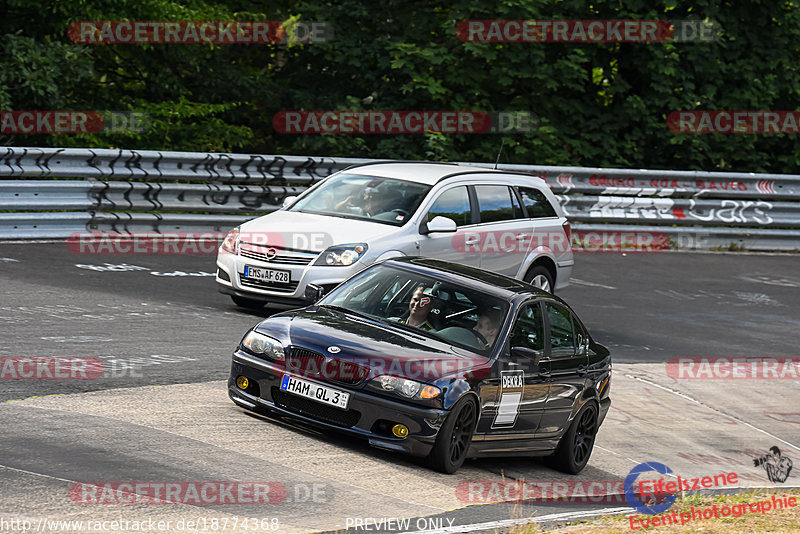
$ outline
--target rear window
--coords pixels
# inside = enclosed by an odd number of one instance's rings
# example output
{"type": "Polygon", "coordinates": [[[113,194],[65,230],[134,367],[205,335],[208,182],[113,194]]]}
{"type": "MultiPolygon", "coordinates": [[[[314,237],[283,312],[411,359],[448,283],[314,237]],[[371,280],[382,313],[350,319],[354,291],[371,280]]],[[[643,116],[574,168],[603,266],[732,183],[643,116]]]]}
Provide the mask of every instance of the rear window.
{"type": "Polygon", "coordinates": [[[529,218],[557,217],[556,211],[542,192],[534,188],[519,187],[518,189],[529,218]]]}

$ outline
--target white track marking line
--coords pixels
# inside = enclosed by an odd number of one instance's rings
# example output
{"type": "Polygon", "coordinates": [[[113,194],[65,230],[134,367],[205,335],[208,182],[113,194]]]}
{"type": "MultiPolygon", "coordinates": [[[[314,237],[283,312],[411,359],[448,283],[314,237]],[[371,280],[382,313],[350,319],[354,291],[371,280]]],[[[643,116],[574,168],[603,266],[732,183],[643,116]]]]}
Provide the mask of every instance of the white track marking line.
{"type": "Polygon", "coordinates": [[[718,409],[708,405],[686,394],[643,378],[632,375],[626,373],[624,376],[636,380],[643,382],[678,396],[684,399],[734,420],[758,432],[760,432],[800,452],[800,447],[794,444],[784,440],[737,417],[726,413],[718,409]]]}
{"type": "Polygon", "coordinates": [[[598,287],[613,290],[617,287],[591,282],[585,281],[578,279],[574,278],[570,278],[570,282],[579,285],[587,286],[592,287],[598,287]]]}
{"type": "Polygon", "coordinates": [[[516,519],[500,520],[474,524],[464,525],[456,525],[428,530],[409,531],[400,534],[454,534],[486,530],[490,530],[508,527],[525,525],[531,523],[538,523],[553,520],[591,517],[599,515],[614,514],[632,511],[630,507],[623,508],[609,508],[590,511],[558,513],[540,516],[536,516],[524,519],[516,519]]]}

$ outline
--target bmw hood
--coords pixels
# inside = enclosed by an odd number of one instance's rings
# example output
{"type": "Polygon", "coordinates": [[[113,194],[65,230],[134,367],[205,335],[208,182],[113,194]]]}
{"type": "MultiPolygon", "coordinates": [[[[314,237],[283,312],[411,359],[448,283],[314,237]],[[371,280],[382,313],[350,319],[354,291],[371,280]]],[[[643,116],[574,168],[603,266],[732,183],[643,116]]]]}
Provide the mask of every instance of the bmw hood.
{"type": "MultiPolygon", "coordinates": [[[[481,365],[488,366],[487,359],[428,336],[423,331],[419,334],[328,308],[313,307],[293,312],[290,321],[286,316],[279,318],[281,324],[275,324],[276,330],[280,330],[283,344],[291,346],[286,359],[287,371],[308,376],[317,376],[342,382],[356,383],[385,374],[427,382],[431,382],[446,376],[461,376],[481,365]]],[[[275,331],[269,327],[271,322],[269,318],[257,328],[265,334],[275,335],[275,331]]]]}

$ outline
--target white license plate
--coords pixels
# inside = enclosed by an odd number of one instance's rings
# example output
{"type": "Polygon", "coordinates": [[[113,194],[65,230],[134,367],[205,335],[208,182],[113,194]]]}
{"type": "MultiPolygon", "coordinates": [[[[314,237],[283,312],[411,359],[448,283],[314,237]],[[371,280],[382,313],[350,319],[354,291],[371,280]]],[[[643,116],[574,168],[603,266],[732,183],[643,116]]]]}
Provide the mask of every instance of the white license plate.
{"type": "Polygon", "coordinates": [[[266,282],[273,283],[286,284],[290,283],[290,271],[269,269],[259,267],[245,266],[244,271],[244,277],[257,279],[266,282]]]}
{"type": "Polygon", "coordinates": [[[328,387],[317,384],[288,375],[284,375],[280,387],[281,390],[339,408],[347,410],[350,394],[328,387]]]}

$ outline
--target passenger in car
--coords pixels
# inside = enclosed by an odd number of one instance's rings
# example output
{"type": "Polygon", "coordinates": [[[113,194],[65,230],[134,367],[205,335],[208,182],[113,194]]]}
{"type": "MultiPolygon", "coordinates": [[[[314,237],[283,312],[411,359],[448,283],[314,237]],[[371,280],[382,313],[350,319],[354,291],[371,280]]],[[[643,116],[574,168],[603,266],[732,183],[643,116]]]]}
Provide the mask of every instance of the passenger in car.
{"type": "Polygon", "coordinates": [[[361,191],[354,192],[336,206],[336,211],[348,211],[354,214],[358,215],[371,217],[386,210],[383,205],[386,202],[381,202],[374,187],[366,187],[361,191]]]}
{"type": "Polygon", "coordinates": [[[502,318],[502,311],[494,308],[489,308],[482,311],[479,316],[475,326],[473,327],[473,331],[478,339],[479,344],[482,349],[486,349],[492,346],[498,334],[502,318]]]}
{"type": "Polygon", "coordinates": [[[419,285],[415,290],[409,305],[409,315],[406,319],[399,321],[403,324],[417,327],[421,329],[429,331],[433,329],[433,325],[428,320],[428,316],[434,304],[434,297],[423,294],[426,289],[424,285],[419,285]]]}

